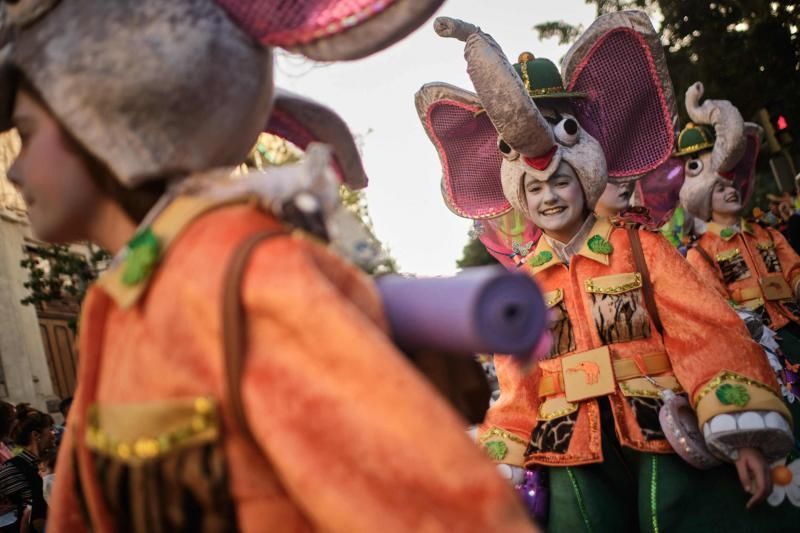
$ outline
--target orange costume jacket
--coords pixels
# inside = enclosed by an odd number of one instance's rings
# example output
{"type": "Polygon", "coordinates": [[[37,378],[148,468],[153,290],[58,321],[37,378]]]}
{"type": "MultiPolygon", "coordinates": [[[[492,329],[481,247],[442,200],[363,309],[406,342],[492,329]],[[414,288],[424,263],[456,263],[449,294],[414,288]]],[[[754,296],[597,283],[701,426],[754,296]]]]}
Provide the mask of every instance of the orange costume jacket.
{"type": "Polygon", "coordinates": [[[161,262],[147,280],[133,285],[123,283],[124,262],[106,272],[85,298],[81,323],[79,384],[59,460],[47,530],[63,532],[112,531],[270,531],[406,532],[413,531],[533,531],[514,494],[465,434],[463,424],[387,339],[381,305],[368,279],[321,246],[296,234],[263,241],[250,258],[241,289],[248,337],[241,393],[255,447],[234,419],[226,388],[221,333],[222,286],[229,258],[245,237],[280,224],[257,208],[243,203],[220,206],[194,197],[179,197],[149,226],[161,244],[161,262]]]}
{"type": "Polygon", "coordinates": [[[776,380],[759,346],[750,339],[741,320],[716,292],[706,287],[689,265],[660,234],[639,231],[657,309],[665,334],[660,336],[645,306],[642,290],[643,279],[635,264],[627,231],[599,218],[583,245],[566,266],[544,238],[540,239],[526,266],[545,292],[546,305],[552,310],[554,345],[549,358],[539,362],[527,373],[507,357],[494,358],[501,391],[500,399],[491,407],[478,438],[493,459],[508,464],[566,466],[602,462],[599,396],[607,396],[614,416],[617,435],[622,445],[644,452],[667,453],[673,452],[660,427],[658,389],[642,377],[644,371],[662,387],[687,392],[701,424],[718,414],[754,410],[779,411],[790,423],[792,419],[779,396],[776,380]],[[719,386],[728,383],[745,386],[750,399],[744,404],[735,404],[714,393],[719,386]]]}
{"type": "Polygon", "coordinates": [[[776,331],[791,322],[800,324],[800,308],[795,301],[795,292],[800,279],[800,258],[783,236],[776,230],[743,221],[740,232],[713,222],[708,222],[707,231],[695,242],[695,247],[689,250],[687,259],[705,281],[719,291],[736,305],[759,312],[767,325],[776,331]]]}

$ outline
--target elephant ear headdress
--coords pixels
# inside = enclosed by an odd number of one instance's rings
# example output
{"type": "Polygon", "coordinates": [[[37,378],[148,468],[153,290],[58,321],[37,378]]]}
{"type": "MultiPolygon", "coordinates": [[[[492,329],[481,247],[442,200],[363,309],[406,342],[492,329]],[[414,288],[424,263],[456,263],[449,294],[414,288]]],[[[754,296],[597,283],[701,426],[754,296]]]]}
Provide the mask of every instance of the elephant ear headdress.
{"type": "Polygon", "coordinates": [[[167,175],[185,175],[219,166],[236,166],[244,160],[262,130],[280,134],[304,148],[313,139],[334,144],[336,171],[350,186],[363,187],[367,181],[348,129],[332,111],[310,101],[284,93],[273,94],[272,47],[280,47],[324,61],[361,58],[401,39],[428,18],[444,0],[153,0],[0,0],[0,132],[12,128],[10,117],[19,80],[23,79],[40,95],[62,126],[109,169],[128,188],[167,175]]]}
{"type": "Polygon", "coordinates": [[[677,148],[673,156],[658,169],[642,178],[638,184],[640,201],[653,212],[656,219],[665,221],[680,202],[690,214],[702,220],[708,220],[711,215],[711,194],[714,184],[721,180],[731,183],[740,191],[743,205],[748,202],[754,188],[755,165],[760,147],[761,128],[756,124],[744,122],[738,110],[731,102],[724,100],[706,100],[700,105],[704,90],[703,85],[699,81],[688,88],[685,97],[685,105],[691,121],[681,132],[677,140],[677,148]]]}

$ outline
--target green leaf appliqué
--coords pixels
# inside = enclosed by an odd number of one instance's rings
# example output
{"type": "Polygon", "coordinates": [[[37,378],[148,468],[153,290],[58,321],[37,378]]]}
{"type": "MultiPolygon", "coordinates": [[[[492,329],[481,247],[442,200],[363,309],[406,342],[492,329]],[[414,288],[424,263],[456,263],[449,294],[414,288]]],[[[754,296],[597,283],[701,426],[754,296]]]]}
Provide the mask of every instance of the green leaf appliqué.
{"type": "Polygon", "coordinates": [[[488,456],[492,459],[496,461],[500,461],[504,459],[508,452],[508,447],[506,443],[501,441],[490,441],[485,444],[484,448],[488,456]]]}
{"type": "Polygon", "coordinates": [[[735,231],[733,229],[729,228],[724,228],[724,229],[720,231],[720,236],[724,239],[729,239],[735,235],[735,231]]]}
{"type": "Polygon", "coordinates": [[[553,258],[553,254],[550,252],[545,250],[537,254],[531,258],[530,263],[533,267],[537,267],[545,264],[549,262],[553,258]]]}
{"type": "Polygon", "coordinates": [[[593,252],[598,254],[607,255],[611,254],[613,251],[613,246],[610,242],[599,235],[593,235],[588,241],[588,248],[593,252]]]}
{"type": "Polygon", "coordinates": [[[134,236],[128,244],[128,253],[125,259],[125,269],[122,276],[122,283],[129,286],[135,285],[147,279],[154,269],[160,258],[160,245],[157,238],[149,227],[134,236]]]}
{"type": "Polygon", "coordinates": [[[744,407],[749,402],[750,398],[748,391],[743,385],[726,383],[719,386],[716,391],[716,395],[720,402],[725,405],[735,405],[740,407],[744,407]]]}

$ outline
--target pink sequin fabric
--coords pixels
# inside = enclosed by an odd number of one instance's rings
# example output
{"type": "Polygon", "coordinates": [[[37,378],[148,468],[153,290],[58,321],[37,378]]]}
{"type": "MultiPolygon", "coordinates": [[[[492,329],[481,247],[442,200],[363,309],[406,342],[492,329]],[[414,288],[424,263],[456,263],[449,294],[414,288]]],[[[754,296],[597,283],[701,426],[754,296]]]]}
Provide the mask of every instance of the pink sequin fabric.
{"type": "Polygon", "coordinates": [[[275,46],[288,47],[307,43],[326,36],[338,33],[363,21],[381,12],[396,0],[216,0],[246,32],[264,44],[275,46]]]}
{"type": "Polygon", "coordinates": [[[430,106],[427,112],[428,129],[432,134],[444,168],[443,188],[448,204],[460,216],[475,219],[491,218],[509,211],[511,207],[503,193],[500,177],[502,156],[497,147],[497,133],[486,113],[479,113],[479,109],[455,101],[441,100],[430,106]]]}
{"type": "Polygon", "coordinates": [[[622,177],[644,174],[658,167],[672,150],[674,135],[669,108],[662,89],[651,52],[642,36],[627,27],[611,31],[596,43],[578,67],[569,86],[569,90],[586,92],[589,97],[572,102],[581,126],[600,142],[606,156],[609,176],[622,177]],[[638,138],[647,137],[643,142],[631,142],[633,131],[638,138]]]}
{"type": "Polygon", "coordinates": [[[679,193],[685,179],[683,158],[671,157],[657,168],[643,176],[637,183],[639,197],[642,205],[649,209],[651,216],[657,225],[662,225],[668,221],[679,203],[679,193]]]}

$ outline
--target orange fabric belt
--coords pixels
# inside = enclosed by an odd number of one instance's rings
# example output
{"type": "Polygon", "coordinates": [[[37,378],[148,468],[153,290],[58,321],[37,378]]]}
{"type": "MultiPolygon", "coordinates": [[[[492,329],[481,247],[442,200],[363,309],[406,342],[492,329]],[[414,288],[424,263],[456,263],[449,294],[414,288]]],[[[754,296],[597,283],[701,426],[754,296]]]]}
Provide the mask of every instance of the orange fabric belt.
{"type": "MultiPolygon", "coordinates": [[[[656,375],[671,370],[670,360],[665,352],[658,352],[638,357],[613,360],[612,363],[615,379],[618,382],[646,375],[656,375]]],[[[550,372],[544,371],[539,383],[538,392],[538,397],[545,397],[565,392],[562,371],[550,372]]]]}

